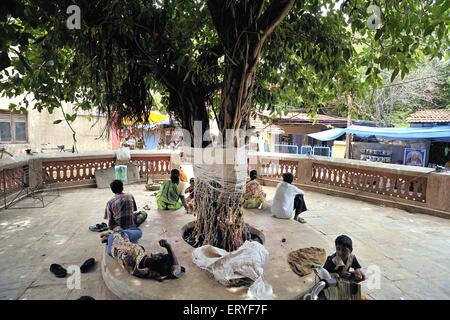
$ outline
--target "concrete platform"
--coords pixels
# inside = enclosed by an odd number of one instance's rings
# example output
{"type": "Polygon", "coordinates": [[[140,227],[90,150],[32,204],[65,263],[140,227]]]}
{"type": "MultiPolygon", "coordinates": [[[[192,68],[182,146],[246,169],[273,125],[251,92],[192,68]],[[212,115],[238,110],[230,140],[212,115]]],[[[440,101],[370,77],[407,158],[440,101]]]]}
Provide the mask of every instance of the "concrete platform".
{"type": "MultiPolygon", "coordinates": [[[[355,200],[306,191],[305,199],[309,210],[302,215],[308,223],[304,224],[271,218],[268,214],[257,210],[245,210],[245,221],[263,231],[267,240],[268,230],[272,230],[274,242],[268,246],[270,260],[264,271],[276,293],[283,282],[273,281],[283,272],[288,274],[295,286],[288,283],[284,292],[291,298],[297,294],[297,284],[304,280],[295,275],[285,263],[288,252],[306,246],[317,246],[325,248],[328,255],[334,252],[334,240],[337,235],[344,233],[352,237],[354,252],[367,275],[369,266],[378,266],[382,272],[380,288],[368,287],[369,282],[363,283],[363,294],[370,299],[450,299],[450,220],[422,214],[412,214],[401,210],[355,200]],[[274,268],[270,261],[280,259],[280,269],[274,268]],[[258,215],[262,216],[257,221],[253,218],[258,215]],[[288,239],[285,243],[281,243],[282,238],[288,239]]],[[[88,226],[102,221],[105,204],[112,196],[110,189],[83,188],[62,191],[60,197],[43,208],[12,210],[0,210],[0,299],[60,299],[73,300],[85,294],[103,300],[119,299],[105,285],[101,272],[101,264],[104,248],[100,243],[98,234],[88,230],[88,226]],[[94,257],[99,263],[91,272],[81,275],[81,289],[68,289],[65,279],[55,278],[48,270],[51,263],[60,263],[66,268],[70,265],[80,265],[89,257],[94,257]]],[[[237,294],[228,294],[226,289],[212,279],[203,271],[183,260],[188,272],[185,279],[173,280],[169,283],[157,283],[161,289],[171,285],[193,292],[204,290],[209,299],[235,297],[237,294]],[[192,286],[188,289],[180,285],[193,279],[197,273],[203,283],[200,287],[192,286]]],[[[156,207],[154,192],[146,191],[143,184],[125,186],[125,191],[134,194],[140,211],[146,205],[152,208],[156,207]]],[[[180,228],[195,217],[185,215],[181,211],[170,214],[164,212],[164,220],[173,218],[176,224],[175,233],[179,238],[175,248],[179,253],[180,248],[193,249],[181,240],[180,228]]],[[[142,242],[147,249],[160,250],[157,243],[149,239],[148,227],[143,226],[144,236],[142,242]]],[[[171,236],[154,222],[155,240],[165,237],[171,240],[171,236]]],[[[149,222],[155,220],[159,214],[155,209],[149,212],[149,222]]],[[[263,187],[271,200],[276,189],[270,187],[263,187]]],[[[144,286],[150,285],[146,279],[144,286]]]]}
{"type": "MultiPolygon", "coordinates": [[[[122,299],[180,299],[203,300],[217,299],[234,300],[247,298],[247,288],[227,288],[218,283],[208,272],[197,267],[192,261],[192,252],[194,248],[184,241],[182,237],[182,230],[184,226],[196,218],[191,215],[187,215],[183,209],[175,211],[152,211],[143,229],[143,236],[140,242],[149,252],[166,252],[157,244],[160,239],[166,239],[171,243],[179,261],[186,269],[186,275],[179,279],[160,282],[148,279],[141,279],[131,276],[111,257],[104,252],[102,266],[102,274],[106,285],[115,295],[122,299]]],[[[264,278],[272,285],[275,299],[298,299],[314,285],[314,274],[303,277],[296,275],[290,268],[287,262],[287,256],[290,251],[313,245],[328,249],[329,243],[315,231],[295,221],[273,219],[267,211],[255,210],[248,210],[245,214],[245,221],[255,228],[263,232],[265,239],[264,245],[269,252],[269,259],[264,268],[264,278]],[[286,242],[282,242],[282,238],[286,238],[286,242]]]]}

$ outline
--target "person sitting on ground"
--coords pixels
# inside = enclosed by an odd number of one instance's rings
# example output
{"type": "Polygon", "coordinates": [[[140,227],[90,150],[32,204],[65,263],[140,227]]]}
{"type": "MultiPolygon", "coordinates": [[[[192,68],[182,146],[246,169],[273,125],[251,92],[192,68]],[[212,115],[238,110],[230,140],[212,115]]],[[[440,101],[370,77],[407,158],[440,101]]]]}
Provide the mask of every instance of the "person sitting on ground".
{"type": "Polygon", "coordinates": [[[193,178],[191,178],[189,187],[185,190],[185,194],[189,194],[189,195],[186,200],[189,210],[189,212],[193,212],[195,207],[194,203],[195,187],[195,179],[193,178]]]}
{"type": "Polygon", "coordinates": [[[251,209],[260,208],[265,200],[266,194],[264,193],[260,184],[257,180],[257,171],[253,169],[250,173],[250,181],[246,182],[246,187],[244,195],[244,208],[251,209]]]}
{"type": "Polygon", "coordinates": [[[159,280],[178,278],[185,272],[185,268],[180,266],[171,246],[167,241],[163,239],[159,241],[159,245],[167,250],[167,254],[160,253],[152,254],[148,254],[142,246],[137,243],[139,236],[135,230],[122,230],[119,226],[108,236],[107,243],[107,253],[111,256],[116,259],[119,264],[132,275],[141,278],[149,278],[159,280]]]}
{"type": "Polygon", "coordinates": [[[336,278],[341,278],[352,281],[358,283],[365,280],[365,275],[362,273],[360,264],[353,253],[352,240],[348,236],[344,235],[339,235],[335,240],[336,252],[327,258],[324,267],[330,274],[332,276],[336,278]],[[354,271],[350,271],[351,268],[354,271]]]}
{"type": "Polygon", "coordinates": [[[279,183],[276,189],[271,210],[272,216],[283,219],[293,219],[304,224],[305,220],[299,217],[300,213],[307,210],[305,202],[303,197],[305,193],[300,189],[293,185],[292,186],[293,178],[292,173],[283,173],[283,182],[279,183]],[[293,213],[295,210],[294,216],[293,218],[293,213]]]}
{"type": "Polygon", "coordinates": [[[104,219],[108,219],[108,226],[111,231],[118,226],[123,229],[136,228],[146,220],[148,214],[144,211],[137,211],[137,207],[135,199],[131,194],[123,193],[123,182],[120,180],[114,180],[110,185],[111,190],[115,194],[114,197],[107,202],[105,210],[104,219]]]}
{"type": "Polygon", "coordinates": [[[188,181],[186,173],[183,171],[184,170],[180,168],[179,172],[180,180],[181,182],[185,182],[187,183],[188,181]]]}
{"type": "Polygon", "coordinates": [[[178,210],[183,206],[186,210],[189,214],[189,209],[186,203],[182,190],[183,186],[180,182],[180,172],[176,169],[171,169],[170,180],[163,183],[160,190],[156,196],[158,209],[163,210],[178,210]]]}

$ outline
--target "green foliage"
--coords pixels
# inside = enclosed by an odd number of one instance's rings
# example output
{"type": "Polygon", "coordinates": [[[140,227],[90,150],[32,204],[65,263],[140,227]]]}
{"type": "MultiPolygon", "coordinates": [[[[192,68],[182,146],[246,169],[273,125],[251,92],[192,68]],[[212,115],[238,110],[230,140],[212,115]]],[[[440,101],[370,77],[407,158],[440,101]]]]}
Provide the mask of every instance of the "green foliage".
{"type": "MultiPolygon", "coordinates": [[[[221,30],[212,23],[211,13],[205,1],[166,0],[156,6],[154,1],[129,0],[79,1],[65,0],[54,2],[44,1],[8,0],[0,3],[0,69],[5,80],[0,83],[1,93],[9,97],[31,93],[36,101],[35,107],[40,111],[46,108],[51,112],[64,101],[72,103],[79,109],[88,110],[94,106],[112,117],[132,117],[143,120],[152,108],[162,108],[174,114],[186,128],[194,120],[205,120],[205,113],[219,113],[224,98],[221,94],[225,81],[224,77],[229,61],[225,55],[221,30]],[[71,4],[79,5],[82,13],[82,30],[68,30],[65,24],[67,16],[66,9],[71,4]]],[[[360,0],[344,1],[340,7],[335,7],[335,1],[327,0],[296,1],[290,12],[267,40],[259,57],[252,101],[256,110],[268,109],[275,113],[285,112],[287,105],[304,106],[312,116],[316,113],[318,107],[336,102],[336,108],[341,108],[346,95],[351,94],[356,98],[370,99],[373,88],[398,78],[404,78],[425,56],[443,58],[449,45],[449,0],[423,1],[407,0],[403,1],[387,0],[376,1],[381,10],[381,28],[374,30],[367,29],[367,1],[360,0]],[[385,71],[389,72],[389,79],[382,78],[385,71]]],[[[30,98],[28,94],[16,108],[26,108],[30,98]]],[[[262,1],[261,13],[269,7],[270,1],[262,1]]],[[[237,12],[235,24],[239,23],[244,13],[237,12]]],[[[73,121],[75,115],[66,115],[66,120],[73,121]]],[[[228,28],[232,21],[219,28],[228,28]]],[[[235,2],[229,2],[229,6],[238,6],[235,2]]]]}

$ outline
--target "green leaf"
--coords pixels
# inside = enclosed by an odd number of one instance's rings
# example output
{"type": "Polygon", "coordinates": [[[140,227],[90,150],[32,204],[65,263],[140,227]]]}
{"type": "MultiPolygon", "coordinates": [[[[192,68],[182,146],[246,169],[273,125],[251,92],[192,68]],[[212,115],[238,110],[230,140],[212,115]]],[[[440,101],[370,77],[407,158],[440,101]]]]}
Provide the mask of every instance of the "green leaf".
{"type": "Polygon", "coordinates": [[[429,35],[433,32],[434,28],[434,26],[428,26],[425,30],[423,36],[425,37],[429,35]]]}
{"type": "Polygon", "coordinates": [[[343,56],[345,60],[349,60],[351,55],[350,50],[349,48],[345,48],[343,51],[343,56]]]}
{"type": "Polygon", "coordinates": [[[71,122],[75,121],[75,120],[77,116],[76,112],[75,114],[71,115],[70,114],[66,114],[65,118],[66,120],[71,122]]]}
{"type": "Polygon", "coordinates": [[[391,77],[390,81],[393,82],[397,75],[398,75],[399,71],[399,69],[395,69],[392,74],[391,77]]]}
{"type": "Polygon", "coordinates": [[[57,120],[52,123],[54,124],[58,124],[62,122],[64,120],[57,120]]]}
{"type": "Polygon", "coordinates": [[[5,52],[1,52],[0,55],[0,71],[10,66],[11,64],[11,62],[9,58],[7,53],[5,52]]]}
{"type": "Polygon", "coordinates": [[[378,29],[375,35],[374,39],[377,41],[379,40],[383,33],[382,29],[378,29]]]}
{"type": "Polygon", "coordinates": [[[412,53],[419,47],[419,43],[413,43],[415,44],[411,45],[410,50],[411,54],[412,53]]]}

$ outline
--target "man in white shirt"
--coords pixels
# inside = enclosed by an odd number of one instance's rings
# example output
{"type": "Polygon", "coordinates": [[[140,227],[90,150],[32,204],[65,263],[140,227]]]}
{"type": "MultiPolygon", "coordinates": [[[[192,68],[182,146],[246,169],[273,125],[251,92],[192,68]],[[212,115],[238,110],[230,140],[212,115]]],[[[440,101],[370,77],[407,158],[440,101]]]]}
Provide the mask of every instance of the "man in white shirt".
{"type": "Polygon", "coordinates": [[[292,173],[284,173],[283,176],[283,182],[279,183],[276,190],[271,209],[272,216],[283,219],[293,219],[299,222],[304,223],[307,221],[299,217],[300,213],[307,210],[303,198],[304,192],[300,189],[293,185],[292,186],[293,178],[292,173]]]}

